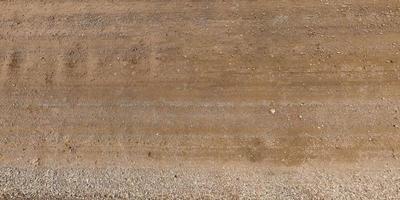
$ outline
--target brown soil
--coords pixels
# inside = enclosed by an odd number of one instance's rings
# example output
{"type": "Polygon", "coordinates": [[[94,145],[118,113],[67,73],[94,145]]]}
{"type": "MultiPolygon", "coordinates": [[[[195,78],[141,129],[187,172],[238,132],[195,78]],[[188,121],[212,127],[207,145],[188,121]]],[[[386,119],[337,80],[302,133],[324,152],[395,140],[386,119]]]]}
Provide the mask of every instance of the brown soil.
{"type": "Polygon", "coordinates": [[[88,0],[18,0],[0,1],[0,198],[67,199],[206,198],[305,199],[377,199],[400,198],[398,191],[400,144],[400,70],[399,1],[323,0],[270,0],[192,1],[88,0]]]}

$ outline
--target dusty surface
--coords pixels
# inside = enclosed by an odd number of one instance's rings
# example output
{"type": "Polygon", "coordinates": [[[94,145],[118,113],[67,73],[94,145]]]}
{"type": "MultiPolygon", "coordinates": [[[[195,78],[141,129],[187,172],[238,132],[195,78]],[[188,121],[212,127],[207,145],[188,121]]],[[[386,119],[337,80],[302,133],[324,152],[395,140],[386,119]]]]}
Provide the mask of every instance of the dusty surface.
{"type": "Polygon", "coordinates": [[[168,0],[129,0],[70,0],[46,1],[8,0],[0,3],[0,199],[87,199],[188,198],[323,199],[398,199],[400,184],[400,123],[399,119],[400,85],[400,3],[396,0],[377,1],[345,0],[264,0],[168,0]]]}

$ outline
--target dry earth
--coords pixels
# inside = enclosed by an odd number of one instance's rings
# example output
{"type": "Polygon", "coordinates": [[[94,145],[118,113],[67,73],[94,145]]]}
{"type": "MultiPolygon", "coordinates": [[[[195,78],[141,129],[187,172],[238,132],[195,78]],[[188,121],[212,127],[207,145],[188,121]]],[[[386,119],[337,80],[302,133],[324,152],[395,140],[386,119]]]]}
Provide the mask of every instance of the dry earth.
{"type": "Polygon", "coordinates": [[[39,0],[0,0],[0,198],[7,199],[266,199],[400,199],[400,194],[400,103],[400,2],[396,0],[39,0]]]}

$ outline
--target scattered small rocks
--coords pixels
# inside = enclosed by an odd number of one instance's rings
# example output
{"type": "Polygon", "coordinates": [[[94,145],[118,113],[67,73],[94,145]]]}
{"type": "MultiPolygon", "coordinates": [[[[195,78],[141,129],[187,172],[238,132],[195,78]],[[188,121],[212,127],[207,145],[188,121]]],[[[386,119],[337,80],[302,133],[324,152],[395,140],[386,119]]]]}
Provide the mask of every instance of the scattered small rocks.
{"type": "Polygon", "coordinates": [[[40,161],[40,160],[41,159],[38,158],[31,160],[30,164],[31,163],[34,167],[35,165],[35,167],[39,165],[40,161]]]}

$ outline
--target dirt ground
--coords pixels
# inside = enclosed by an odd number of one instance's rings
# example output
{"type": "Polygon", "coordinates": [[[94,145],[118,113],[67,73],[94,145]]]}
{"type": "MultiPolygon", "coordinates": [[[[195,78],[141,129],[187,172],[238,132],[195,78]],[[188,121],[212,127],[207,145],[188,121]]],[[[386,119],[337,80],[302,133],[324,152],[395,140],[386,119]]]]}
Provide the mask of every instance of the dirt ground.
{"type": "Polygon", "coordinates": [[[400,55],[400,2],[396,0],[97,0],[0,0],[0,199],[400,199],[400,193],[400,55]]]}

